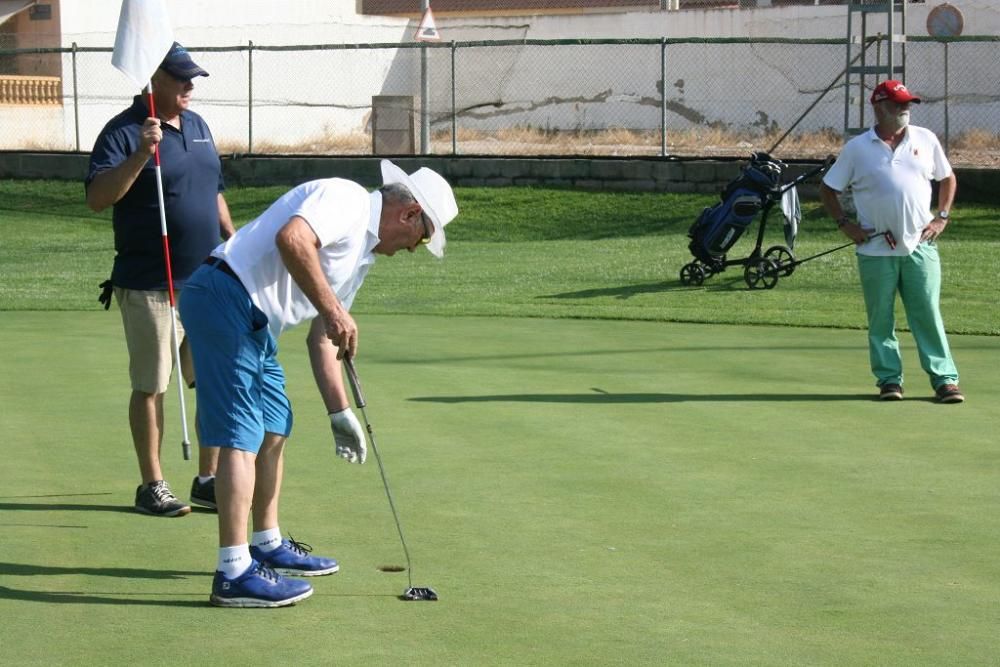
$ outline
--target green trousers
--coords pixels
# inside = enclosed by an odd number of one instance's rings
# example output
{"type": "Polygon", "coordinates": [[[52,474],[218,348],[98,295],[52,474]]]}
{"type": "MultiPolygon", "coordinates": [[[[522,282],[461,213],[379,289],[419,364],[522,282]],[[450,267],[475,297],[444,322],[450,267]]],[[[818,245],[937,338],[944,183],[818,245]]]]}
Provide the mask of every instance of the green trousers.
{"type": "Polygon", "coordinates": [[[959,376],[951,355],[939,307],[941,272],[939,255],[935,244],[924,242],[909,256],[857,256],[860,277],[867,311],[870,364],[878,386],[888,383],[903,384],[902,360],[895,330],[894,304],[897,291],[900,295],[909,327],[915,340],[921,366],[930,378],[932,389],[944,384],[958,384],[959,376]]]}

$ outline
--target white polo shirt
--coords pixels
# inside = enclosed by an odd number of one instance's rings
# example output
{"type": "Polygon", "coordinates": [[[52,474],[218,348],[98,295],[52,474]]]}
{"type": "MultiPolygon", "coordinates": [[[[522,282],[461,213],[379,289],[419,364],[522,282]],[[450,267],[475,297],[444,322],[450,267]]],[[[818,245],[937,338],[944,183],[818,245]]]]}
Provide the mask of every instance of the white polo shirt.
{"type": "Polygon", "coordinates": [[[239,277],[255,305],[267,316],[269,329],[276,339],[283,331],[318,315],[317,311],[292,278],[283,262],[275,241],[276,233],[294,216],[302,217],[316,234],[321,245],[318,252],[321,268],[330,286],[344,307],[349,309],[375,258],[373,250],[379,241],[378,231],[383,199],[378,191],[370,193],[360,185],[348,180],[333,178],[312,181],[299,185],[281,197],[263,213],[214,250],[211,255],[223,258],[239,277]]]}
{"type": "Polygon", "coordinates": [[[946,179],[953,171],[935,134],[927,129],[911,125],[907,127],[904,138],[894,151],[880,139],[873,128],[849,141],[822,180],[828,187],[841,192],[851,186],[860,225],[871,234],[890,231],[897,242],[897,247],[892,250],[882,236],[858,246],[858,254],[879,256],[911,254],[919,244],[921,232],[936,216],[930,211],[932,192],[930,181],[946,179]]]}

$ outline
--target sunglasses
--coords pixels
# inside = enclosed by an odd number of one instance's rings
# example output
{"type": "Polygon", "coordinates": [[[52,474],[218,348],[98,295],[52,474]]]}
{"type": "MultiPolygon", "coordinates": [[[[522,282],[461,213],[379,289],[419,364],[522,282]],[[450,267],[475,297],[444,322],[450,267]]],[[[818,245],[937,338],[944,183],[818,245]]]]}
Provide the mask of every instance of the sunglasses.
{"type": "Polygon", "coordinates": [[[433,225],[429,220],[424,212],[421,210],[420,215],[421,222],[423,226],[424,233],[419,242],[420,245],[426,245],[430,242],[433,231],[433,225]]]}

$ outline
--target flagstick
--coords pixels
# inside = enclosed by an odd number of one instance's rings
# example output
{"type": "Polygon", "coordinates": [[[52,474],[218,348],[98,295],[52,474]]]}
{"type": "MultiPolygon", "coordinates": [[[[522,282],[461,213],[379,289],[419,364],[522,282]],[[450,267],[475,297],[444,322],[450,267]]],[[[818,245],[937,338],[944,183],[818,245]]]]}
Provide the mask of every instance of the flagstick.
{"type": "MultiPolygon", "coordinates": [[[[159,145],[156,144],[154,154],[154,159],[159,211],[161,231],[166,269],[169,300],[171,311],[171,323],[175,365],[178,377],[177,383],[183,434],[182,449],[184,460],[190,460],[190,445],[183,386],[183,375],[181,369],[181,365],[175,296],[172,281],[172,271],[167,227],[166,222],[159,145]]],[[[156,116],[151,79],[148,84],[148,101],[151,118],[156,116]]]]}

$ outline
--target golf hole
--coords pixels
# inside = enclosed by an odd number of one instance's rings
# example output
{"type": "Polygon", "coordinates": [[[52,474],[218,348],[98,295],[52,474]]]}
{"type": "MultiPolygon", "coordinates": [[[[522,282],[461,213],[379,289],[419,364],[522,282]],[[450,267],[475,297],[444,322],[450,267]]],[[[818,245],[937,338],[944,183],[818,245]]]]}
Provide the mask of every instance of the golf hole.
{"type": "Polygon", "coordinates": [[[383,572],[401,572],[405,571],[405,567],[398,565],[383,565],[376,568],[383,572]]]}

